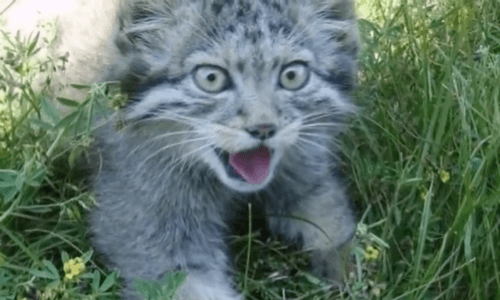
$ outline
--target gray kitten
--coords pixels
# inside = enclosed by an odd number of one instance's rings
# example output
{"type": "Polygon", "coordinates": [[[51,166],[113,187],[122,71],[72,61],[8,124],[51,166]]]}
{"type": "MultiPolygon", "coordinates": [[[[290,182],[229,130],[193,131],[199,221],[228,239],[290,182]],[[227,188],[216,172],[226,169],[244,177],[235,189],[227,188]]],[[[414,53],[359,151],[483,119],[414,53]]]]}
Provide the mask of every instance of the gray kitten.
{"type": "Polygon", "coordinates": [[[109,79],[119,81],[131,100],[118,114],[110,117],[98,134],[95,148],[98,158],[94,188],[98,203],[90,218],[95,247],[120,271],[125,284],[123,299],[140,299],[132,284],[136,278],[158,280],[171,271],[185,270],[188,278],[178,292],[177,299],[218,300],[242,299],[228,275],[231,265],[228,255],[229,224],[237,215],[238,201],[261,198],[271,233],[312,250],[313,271],[322,276],[339,280],[341,271],[339,251],[350,241],[355,231],[354,215],[349,201],[334,175],[333,141],[341,128],[343,117],[353,111],[349,95],[354,85],[356,68],[357,34],[351,0],[137,0],[125,2],[121,8],[116,44],[121,54],[112,66],[109,79]]]}

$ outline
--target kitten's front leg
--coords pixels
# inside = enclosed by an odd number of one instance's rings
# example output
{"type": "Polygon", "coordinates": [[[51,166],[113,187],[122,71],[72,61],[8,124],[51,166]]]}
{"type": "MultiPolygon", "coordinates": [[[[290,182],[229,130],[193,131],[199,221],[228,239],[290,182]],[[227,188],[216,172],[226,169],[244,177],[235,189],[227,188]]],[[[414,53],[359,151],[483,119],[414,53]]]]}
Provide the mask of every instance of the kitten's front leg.
{"type": "MultiPolygon", "coordinates": [[[[108,259],[110,264],[120,270],[120,275],[124,281],[123,300],[140,300],[145,299],[136,288],[136,280],[158,283],[168,274],[177,271],[187,272],[186,281],[180,287],[174,300],[241,300],[242,298],[233,285],[230,271],[232,264],[228,256],[228,248],[225,242],[226,228],[214,206],[206,204],[210,201],[199,198],[183,198],[182,204],[197,203],[197,209],[172,204],[172,198],[155,198],[149,194],[140,197],[134,195],[134,191],[128,191],[126,185],[119,185],[123,192],[103,193],[100,204],[92,213],[92,226],[94,246],[108,259]],[[143,198],[159,204],[148,210],[143,198]],[[124,194],[129,195],[129,199],[122,196],[124,194]]],[[[110,180],[121,179],[114,176],[105,181],[111,187],[110,180]]]]}
{"type": "Polygon", "coordinates": [[[269,225],[272,232],[290,241],[299,241],[305,249],[312,249],[312,262],[313,272],[317,275],[337,281],[341,281],[345,271],[344,264],[348,255],[349,246],[355,232],[355,217],[350,201],[332,177],[331,180],[303,199],[294,199],[290,201],[283,199],[288,205],[284,205],[277,211],[270,211],[269,225]]]}
{"type": "MultiPolygon", "coordinates": [[[[222,273],[214,270],[209,272],[202,272],[192,271],[188,272],[185,282],[181,286],[175,293],[174,300],[242,300],[242,297],[233,288],[230,283],[231,281],[222,273]]],[[[141,300],[145,298],[140,296],[135,289],[131,287],[124,290],[123,295],[124,300],[141,300]]]]}
{"type": "MultiPolygon", "coordinates": [[[[236,290],[229,275],[229,269],[227,261],[227,256],[225,252],[217,249],[201,248],[196,251],[184,248],[185,252],[170,257],[171,263],[169,261],[168,266],[180,261],[185,261],[182,271],[187,273],[186,279],[175,293],[174,300],[242,300],[242,298],[236,290]]],[[[126,288],[124,291],[124,300],[135,300],[144,299],[139,294],[135,287],[135,280],[142,278],[142,280],[149,280],[139,274],[129,275],[125,277],[126,288]]],[[[162,279],[165,275],[174,271],[172,267],[167,266],[168,271],[164,272],[158,271],[161,269],[165,270],[165,266],[151,272],[156,273],[153,278],[162,279]]],[[[156,262],[156,266],[160,266],[160,262],[156,262]]],[[[154,268],[155,264],[148,266],[154,268]]]]}
{"type": "Polygon", "coordinates": [[[189,273],[186,280],[177,292],[174,298],[176,300],[242,300],[242,298],[230,285],[227,277],[219,272],[215,271],[211,271],[209,272],[193,272],[189,273]]]}

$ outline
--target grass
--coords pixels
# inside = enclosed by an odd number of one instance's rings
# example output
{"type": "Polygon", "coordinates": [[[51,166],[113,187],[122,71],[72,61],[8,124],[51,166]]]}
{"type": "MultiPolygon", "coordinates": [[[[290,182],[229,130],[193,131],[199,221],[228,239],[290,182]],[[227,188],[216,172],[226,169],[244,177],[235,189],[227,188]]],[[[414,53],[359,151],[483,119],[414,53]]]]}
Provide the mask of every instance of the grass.
{"type": "MultiPolygon", "coordinates": [[[[341,167],[347,176],[348,189],[358,209],[360,222],[353,254],[353,264],[346,288],[341,293],[307,272],[307,256],[276,241],[259,238],[259,231],[235,238],[238,283],[248,299],[398,299],[411,300],[444,299],[500,299],[500,180],[500,0],[389,1],[379,0],[359,1],[362,48],[360,55],[360,84],[354,99],[361,108],[342,138],[344,163],[341,167]]],[[[21,37],[0,40],[0,214],[0,300],[43,299],[117,299],[118,282],[116,273],[106,270],[87,242],[84,216],[95,201],[74,169],[75,161],[91,140],[90,114],[101,109],[99,103],[108,99],[106,86],[96,84],[86,101],[81,104],[62,98],[61,103],[74,107],[75,112],[64,118],[57,115],[56,110],[44,95],[52,83],[38,78],[50,78],[54,68],[64,68],[64,60],[35,56],[43,38],[42,34],[23,41],[21,37]],[[71,269],[81,274],[73,278],[71,269]]],[[[50,38],[43,43],[50,45],[50,38]]]]}

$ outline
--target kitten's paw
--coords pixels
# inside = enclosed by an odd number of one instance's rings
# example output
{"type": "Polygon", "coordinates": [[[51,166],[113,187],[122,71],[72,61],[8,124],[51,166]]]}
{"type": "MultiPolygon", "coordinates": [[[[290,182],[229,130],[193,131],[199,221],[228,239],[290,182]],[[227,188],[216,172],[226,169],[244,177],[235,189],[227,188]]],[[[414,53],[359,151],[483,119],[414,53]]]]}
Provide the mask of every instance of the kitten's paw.
{"type": "Polygon", "coordinates": [[[224,278],[211,277],[206,275],[198,276],[191,274],[189,274],[186,280],[177,292],[174,298],[176,300],[243,300],[242,296],[238,294],[224,278]]]}

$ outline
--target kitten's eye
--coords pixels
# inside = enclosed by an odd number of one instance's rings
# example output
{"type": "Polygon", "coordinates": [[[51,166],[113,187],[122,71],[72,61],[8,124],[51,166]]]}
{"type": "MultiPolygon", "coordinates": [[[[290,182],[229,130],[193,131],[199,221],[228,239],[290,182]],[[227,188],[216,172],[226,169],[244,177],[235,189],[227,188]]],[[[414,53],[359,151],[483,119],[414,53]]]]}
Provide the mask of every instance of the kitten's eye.
{"type": "Polygon", "coordinates": [[[222,91],[227,88],[229,80],[227,75],[225,71],[219,67],[213,66],[199,66],[194,72],[194,80],[197,86],[201,89],[207,92],[213,93],[217,93],[222,91]]]}
{"type": "Polygon", "coordinates": [[[280,75],[280,85],[284,88],[290,90],[296,90],[302,88],[306,83],[309,77],[309,70],[307,66],[303,63],[296,62],[298,63],[294,63],[283,69],[280,75]]]}

